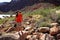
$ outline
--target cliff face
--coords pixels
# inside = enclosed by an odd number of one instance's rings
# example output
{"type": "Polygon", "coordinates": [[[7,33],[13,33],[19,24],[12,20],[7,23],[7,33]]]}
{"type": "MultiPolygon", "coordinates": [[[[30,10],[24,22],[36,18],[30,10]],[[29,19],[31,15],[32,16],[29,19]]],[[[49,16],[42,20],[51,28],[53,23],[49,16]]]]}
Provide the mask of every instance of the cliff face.
{"type": "Polygon", "coordinates": [[[6,12],[10,10],[14,10],[13,11],[22,9],[23,8],[26,6],[32,6],[34,4],[46,2],[47,3],[52,3],[56,5],[60,5],[60,0],[17,0],[19,1],[15,0],[13,0],[9,3],[4,4],[6,5],[1,5],[0,7],[0,11],[6,12]]]}

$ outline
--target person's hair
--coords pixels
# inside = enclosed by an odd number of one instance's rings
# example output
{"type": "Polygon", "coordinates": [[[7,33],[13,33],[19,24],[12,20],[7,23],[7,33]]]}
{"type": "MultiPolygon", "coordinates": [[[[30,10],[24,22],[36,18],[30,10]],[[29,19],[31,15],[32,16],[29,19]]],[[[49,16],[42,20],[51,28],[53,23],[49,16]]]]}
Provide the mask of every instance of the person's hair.
{"type": "Polygon", "coordinates": [[[17,12],[16,17],[18,16],[18,12],[21,13],[21,12],[17,11],[16,14],[17,12]]]}
{"type": "Polygon", "coordinates": [[[16,15],[17,18],[18,14],[18,12],[16,15]]]}

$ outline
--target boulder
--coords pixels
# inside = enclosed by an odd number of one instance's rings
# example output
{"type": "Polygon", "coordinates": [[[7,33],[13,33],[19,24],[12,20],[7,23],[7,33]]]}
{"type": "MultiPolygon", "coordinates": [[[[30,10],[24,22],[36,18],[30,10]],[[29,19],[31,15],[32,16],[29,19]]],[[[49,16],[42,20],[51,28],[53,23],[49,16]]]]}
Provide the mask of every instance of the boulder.
{"type": "Polygon", "coordinates": [[[57,40],[60,40],[60,34],[57,34],[57,40]]]}
{"type": "Polygon", "coordinates": [[[57,25],[59,24],[57,23],[51,23],[50,25],[52,26],[57,25]]]}
{"type": "Polygon", "coordinates": [[[48,27],[41,27],[40,26],[39,31],[44,33],[49,32],[50,28],[48,27]]]}
{"type": "Polygon", "coordinates": [[[9,39],[7,38],[18,39],[19,37],[19,35],[18,34],[10,33],[5,33],[7,34],[2,34],[0,37],[0,39],[4,38],[9,39]]]}
{"type": "Polygon", "coordinates": [[[0,40],[17,40],[10,37],[2,37],[4,38],[0,38],[0,40]]]}
{"type": "Polygon", "coordinates": [[[60,33],[60,26],[57,28],[59,29],[58,33],[60,33]]]}
{"type": "Polygon", "coordinates": [[[56,35],[57,34],[59,30],[58,27],[54,26],[55,27],[50,28],[50,34],[52,35],[56,35]]]}
{"type": "Polygon", "coordinates": [[[54,37],[49,34],[45,33],[47,34],[42,34],[44,33],[40,34],[40,40],[55,40],[54,37]]]}
{"type": "Polygon", "coordinates": [[[5,40],[25,40],[26,36],[27,38],[27,33],[29,32],[25,31],[18,31],[20,32],[10,33],[2,33],[2,35],[0,35],[0,40],[3,40],[1,39],[5,40]],[[10,39],[8,39],[8,38],[9,38],[10,39]]]}

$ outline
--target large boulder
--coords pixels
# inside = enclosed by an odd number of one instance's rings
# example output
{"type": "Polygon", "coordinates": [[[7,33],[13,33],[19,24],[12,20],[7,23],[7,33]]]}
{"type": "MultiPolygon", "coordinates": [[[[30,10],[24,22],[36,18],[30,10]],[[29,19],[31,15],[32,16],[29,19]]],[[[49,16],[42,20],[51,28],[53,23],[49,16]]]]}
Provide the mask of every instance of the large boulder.
{"type": "Polygon", "coordinates": [[[2,33],[2,35],[0,35],[0,40],[3,40],[1,39],[5,40],[25,40],[26,37],[28,32],[26,31],[18,31],[20,32],[8,33],[2,33]],[[8,38],[9,38],[10,39],[8,39],[8,38]]]}
{"type": "Polygon", "coordinates": [[[15,39],[16,40],[19,39],[19,35],[18,34],[14,34],[14,33],[6,33],[6,34],[3,34],[0,36],[0,39],[3,39],[4,40],[6,39],[9,40],[9,39],[11,40],[11,39],[15,39]],[[10,39],[10,38],[12,38],[10,39]],[[9,39],[8,38],[9,38],[9,39]]]}

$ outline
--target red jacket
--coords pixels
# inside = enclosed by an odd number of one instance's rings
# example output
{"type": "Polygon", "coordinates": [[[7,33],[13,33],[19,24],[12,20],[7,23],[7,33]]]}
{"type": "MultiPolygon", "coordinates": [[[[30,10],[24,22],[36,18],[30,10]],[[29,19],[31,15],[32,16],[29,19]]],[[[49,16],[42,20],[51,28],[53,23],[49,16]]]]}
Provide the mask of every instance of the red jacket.
{"type": "Polygon", "coordinates": [[[22,14],[21,13],[17,15],[19,16],[16,17],[16,22],[19,22],[17,23],[22,22],[23,18],[22,19],[22,14]]]}

